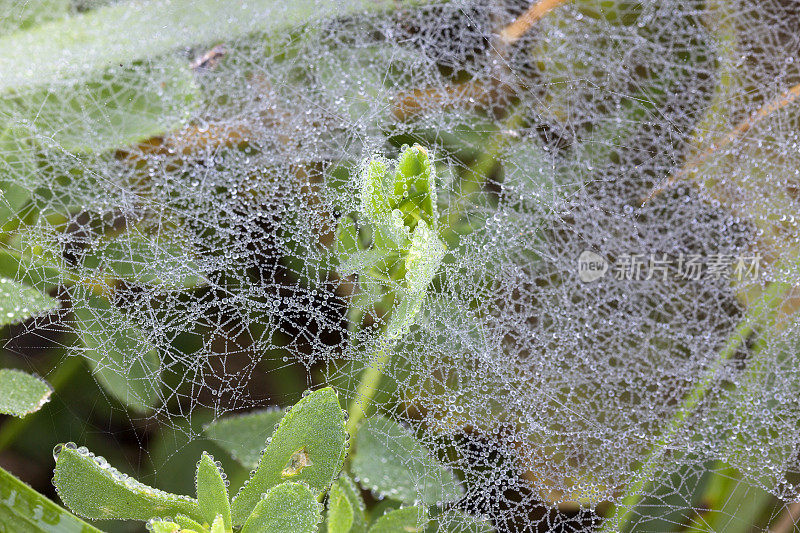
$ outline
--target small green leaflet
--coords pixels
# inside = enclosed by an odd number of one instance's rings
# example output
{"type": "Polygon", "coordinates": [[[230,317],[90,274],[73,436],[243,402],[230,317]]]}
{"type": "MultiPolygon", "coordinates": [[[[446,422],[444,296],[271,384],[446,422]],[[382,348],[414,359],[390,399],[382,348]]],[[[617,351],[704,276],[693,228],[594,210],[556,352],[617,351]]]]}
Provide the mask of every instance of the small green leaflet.
{"type": "Polygon", "coordinates": [[[37,377],[19,370],[11,369],[0,369],[0,413],[21,417],[39,410],[49,399],[52,392],[51,386],[43,380],[37,377]]]}
{"type": "Polygon", "coordinates": [[[147,526],[149,531],[153,533],[176,533],[180,532],[181,527],[177,523],[167,520],[155,520],[148,522],[147,526]]]}
{"type": "Polygon", "coordinates": [[[60,304],[58,300],[42,293],[34,288],[15,281],[6,277],[0,277],[0,326],[21,322],[31,317],[43,314],[59,308],[60,304]]]}
{"type": "Polygon", "coordinates": [[[177,514],[183,514],[196,518],[201,518],[196,499],[164,492],[145,485],[111,467],[105,459],[95,456],[83,447],[77,448],[72,442],[54,448],[55,467],[53,482],[64,504],[76,514],[93,519],[123,519],[148,520],[155,516],[173,516],[177,514]]]}
{"type": "Polygon", "coordinates": [[[197,499],[201,514],[207,523],[213,523],[219,516],[225,527],[231,529],[231,510],[227,487],[220,468],[214,461],[212,456],[204,452],[198,464],[196,478],[197,499]]]}
{"type": "Polygon", "coordinates": [[[86,300],[74,299],[76,306],[74,310],[81,337],[87,349],[83,355],[97,379],[105,389],[120,401],[137,412],[147,412],[155,405],[159,391],[160,360],[155,349],[149,342],[144,333],[105,299],[97,296],[87,295],[86,300]]]}
{"type": "Polygon", "coordinates": [[[284,481],[304,482],[317,494],[321,494],[334,480],[342,467],[346,453],[345,413],[340,406],[338,396],[331,387],[309,393],[284,416],[262,455],[258,468],[233,501],[232,510],[234,524],[242,524],[258,503],[262,494],[284,481]]]}
{"type": "Polygon", "coordinates": [[[343,472],[330,489],[328,493],[327,533],[361,533],[367,530],[367,521],[364,510],[365,505],[358,488],[348,475],[343,472]]]}
{"type": "Polygon", "coordinates": [[[272,408],[231,416],[213,421],[205,427],[204,433],[216,443],[230,453],[235,460],[244,466],[251,469],[256,468],[269,437],[273,434],[275,426],[285,415],[287,411],[277,408],[272,408]]]}
{"type": "Polygon", "coordinates": [[[390,511],[377,519],[369,529],[369,533],[396,533],[400,532],[413,533],[423,533],[428,522],[426,508],[416,507],[408,507],[390,511]]]}
{"type": "Polygon", "coordinates": [[[291,482],[285,482],[274,487],[260,500],[242,528],[241,533],[314,533],[320,520],[321,506],[317,501],[315,493],[303,484],[291,482]]]}
{"type": "Polygon", "coordinates": [[[462,494],[462,490],[455,475],[431,455],[429,451],[416,439],[412,433],[392,420],[377,415],[370,418],[358,431],[356,439],[356,452],[352,460],[351,470],[363,487],[383,496],[409,504],[420,501],[428,505],[458,500],[462,494]]]}

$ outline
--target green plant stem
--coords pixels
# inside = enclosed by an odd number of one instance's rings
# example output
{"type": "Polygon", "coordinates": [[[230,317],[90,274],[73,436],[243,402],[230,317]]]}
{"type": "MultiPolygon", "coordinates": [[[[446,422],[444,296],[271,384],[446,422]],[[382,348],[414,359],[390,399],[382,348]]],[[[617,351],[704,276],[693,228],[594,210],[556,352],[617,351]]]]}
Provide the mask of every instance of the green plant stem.
{"type": "Polygon", "coordinates": [[[377,356],[372,364],[366,368],[357,388],[356,395],[353,399],[348,409],[348,421],[346,427],[347,432],[353,436],[361,422],[365,417],[368,409],[373,399],[383,377],[383,373],[391,358],[386,349],[382,348],[378,352],[377,356]]]}
{"type": "Polygon", "coordinates": [[[469,198],[480,190],[497,164],[497,159],[512,139],[509,132],[517,129],[523,124],[524,114],[513,109],[511,115],[503,123],[500,130],[491,137],[485,151],[469,166],[462,179],[459,194],[459,199],[456,205],[440,218],[439,225],[443,232],[452,231],[461,218],[469,198]]]}
{"type": "MultiPolygon", "coordinates": [[[[493,136],[486,149],[469,167],[461,181],[460,199],[456,206],[445,215],[440,216],[439,222],[443,232],[451,231],[463,215],[463,211],[469,198],[483,187],[484,183],[497,164],[497,159],[510,141],[511,137],[508,132],[522,126],[524,114],[515,109],[504,122],[500,130],[493,136]]],[[[391,360],[390,343],[384,339],[376,357],[371,365],[367,367],[360,379],[355,396],[348,409],[349,417],[346,428],[350,435],[354,435],[363,419],[364,419],[377,391],[385,369],[391,360]]]]}
{"type": "MultiPolygon", "coordinates": [[[[83,358],[79,356],[69,356],[61,363],[56,365],[55,371],[49,377],[48,381],[53,388],[54,393],[59,391],[72,377],[83,364],[83,358]]],[[[33,413],[21,418],[12,418],[6,421],[0,428],[0,451],[6,449],[26,428],[36,417],[38,413],[33,413]]],[[[60,357],[62,350],[58,350],[56,357],[60,357]]]]}
{"type": "Polygon", "coordinates": [[[602,532],[621,531],[627,526],[634,508],[642,498],[642,493],[659,467],[661,460],[675,436],[694,412],[696,407],[704,398],[713,383],[720,368],[731,358],[758,326],[770,325],[775,312],[783,301],[782,297],[791,289],[791,285],[783,283],[771,283],[765,291],[759,304],[749,308],[746,314],[711,365],[683,401],[662,433],[645,462],[641,465],[622,495],[620,503],[615,506],[613,515],[604,522],[602,532]]]}

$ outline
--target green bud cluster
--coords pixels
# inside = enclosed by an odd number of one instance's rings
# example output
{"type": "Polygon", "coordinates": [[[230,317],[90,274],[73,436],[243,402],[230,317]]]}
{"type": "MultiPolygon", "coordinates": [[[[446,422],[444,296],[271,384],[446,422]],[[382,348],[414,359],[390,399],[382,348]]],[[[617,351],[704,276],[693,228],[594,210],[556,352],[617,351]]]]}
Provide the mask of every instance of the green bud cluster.
{"type": "Polygon", "coordinates": [[[361,291],[371,291],[377,300],[393,301],[392,311],[386,326],[386,336],[391,339],[399,337],[407,332],[420,310],[429,286],[446,252],[446,247],[439,237],[435,169],[425,148],[415,145],[403,149],[395,164],[376,156],[366,161],[361,172],[360,209],[357,214],[345,216],[340,219],[336,235],[336,249],[340,274],[346,276],[358,274],[361,291]]]}

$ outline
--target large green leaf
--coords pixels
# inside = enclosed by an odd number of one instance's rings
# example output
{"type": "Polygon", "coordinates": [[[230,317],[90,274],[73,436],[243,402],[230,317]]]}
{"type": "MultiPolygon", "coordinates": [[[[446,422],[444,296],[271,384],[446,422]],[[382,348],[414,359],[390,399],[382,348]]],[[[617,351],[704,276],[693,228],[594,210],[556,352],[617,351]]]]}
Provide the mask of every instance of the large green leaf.
{"type": "Polygon", "coordinates": [[[258,502],[262,494],[284,481],[302,481],[318,494],[327,489],[342,468],[346,452],[345,414],[333,389],[328,387],[308,394],[284,416],[262,455],[258,468],[233,501],[232,510],[234,524],[242,524],[258,502]]]}
{"type": "Polygon", "coordinates": [[[247,468],[253,469],[258,466],[259,460],[269,438],[275,432],[275,427],[287,412],[277,408],[272,408],[224,418],[213,421],[204,428],[204,433],[215,442],[231,454],[234,459],[247,468]]]}
{"type": "Polygon", "coordinates": [[[400,532],[415,533],[422,533],[425,529],[428,522],[426,509],[414,506],[390,511],[377,519],[369,529],[369,533],[396,533],[400,532]]]}
{"type": "Polygon", "coordinates": [[[31,317],[43,314],[59,308],[60,304],[58,300],[46,295],[34,288],[15,281],[6,277],[0,277],[0,326],[21,322],[31,317]]]}
{"type": "Polygon", "coordinates": [[[122,3],[96,9],[89,12],[62,20],[39,25],[30,30],[0,37],[0,73],[0,93],[37,85],[58,83],[65,79],[81,78],[92,72],[102,71],[120,64],[128,65],[135,61],[156,57],[170,51],[190,46],[234,39],[238,36],[254,32],[276,32],[315,20],[350,14],[395,8],[400,4],[419,4],[420,0],[397,2],[386,0],[361,0],[344,3],[303,0],[287,3],[277,0],[256,0],[245,3],[213,0],[152,0],[134,3],[122,3]]]}
{"type": "Polygon", "coordinates": [[[47,291],[56,287],[64,280],[60,270],[56,267],[55,263],[42,256],[25,255],[9,250],[0,250],[0,276],[7,278],[47,291]]]}
{"type": "Polygon", "coordinates": [[[201,515],[207,523],[213,523],[217,517],[221,515],[225,528],[232,528],[230,503],[226,484],[220,468],[214,461],[212,456],[204,452],[198,464],[196,478],[197,500],[201,515]]]}
{"type": "Polygon", "coordinates": [[[52,502],[0,467],[0,527],[4,531],[26,533],[102,533],[102,532],[52,502]]]}
{"type": "Polygon", "coordinates": [[[272,488],[258,502],[242,528],[241,533],[314,533],[320,520],[321,506],[316,499],[315,493],[303,484],[292,482],[285,482],[272,488]]]}
{"type": "Polygon", "coordinates": [[[111,467],[105,459],[95,456],[83,447],[78,448],[72,443],[56,446],[54,453],[56,463],[53,480],[55,486],[64,504],[76,514],[93,519],[124,519],[147,520],[153,517],[184,514],[194,518],[201,518],[196,500],[185,496],[180,496],[164,492],[145,485],[111,467]]]}
{"type": "Polygon", "coordinates": [[[0,35],[28,28],[47,21],[56,20],[68,15],[72,2],[68,0],[38,0],[34,2],[20,2],[16,0],[0,0],[0,35]]]}
{"type": "Polygon", "coordinates": [[[156,350],[149,342],[143,332],[134,325],[122,314],[101,297],[89,295],[83,302],[77,301],[74,311],[82,340],[87,349],[82,354],[93,371],[95,377],[107,391],[130,408],[140,412],[146,412],[155,405],[159,391],[160,361],[156,350]]]}
{"type": "Polygon", "coordinates": [[[364,511],[365,505],[358,488],[347,474],[343,473],[330,488],[328,495],[327,528],[328,533],[361,533],[367,530],[368,523],[364,511]]]}
{"type": "Polygon", "coordinates": [[[35,131],[46,135],[61,148],[75,152],[101,152],[147,139],[177,128],[189,117],[200,97],[188,61],[175,58],[162,58],[156,62],[109,70],[89,81],[13,95],[0,100],[1,115],[16,123],[25,123],[35,131]]]}
{"type": "Polygon", "coordinates": [[[26,142],[19,138],[14,128],[6,125],[0,119],[0,191],[2,195],[0,199],[0,228],[7,229],[16,226],[19,221],[20,211],[27,203],[31,195],[31,188],[24,186],[34,179],[35,166],[26,142]]]}
{"type": "Polygon", "coordinates": [[[52,392],[50,385],[43,380],[20,370],[10,369],[0,369],[0,413],[21,417],[39,410],[49,399],[52,392]]]}
{"type": "Polygon", "coordinates": [[[171,288],[192,287],[201,283],[202,275],[198,266],[191,260],[190,256],[175,243],[161,242],[157,239],[143,236],[126,234],[122,237],[96,243],[83,258],[82,268],[87,271],[87,275],[125,280],[134,283],[171,288]]]}
{"type": "Polygon", "coordinates": [[[389,419],[377,415],[372,417],[357,431],[355,452],[351,466],[351,471],[363,487],[383,496],[398,500],[409,504],[421,501],[427,505],[458,500],[462,494],[462,490],[455,475],[431,455],[429,451],[417,440],[411,432],[389,419]]]}

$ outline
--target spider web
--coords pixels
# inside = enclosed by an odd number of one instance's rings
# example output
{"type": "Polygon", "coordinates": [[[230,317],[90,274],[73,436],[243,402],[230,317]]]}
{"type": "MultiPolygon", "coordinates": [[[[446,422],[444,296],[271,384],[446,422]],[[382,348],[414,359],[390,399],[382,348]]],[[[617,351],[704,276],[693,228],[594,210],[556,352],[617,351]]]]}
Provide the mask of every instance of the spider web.
{"type": "MultiPolygon", "coordinates": [[[[376,301],[354,313],[360,280],[336,273],[333,232],[340,217],[359,210],[359,167],[371,155],[394,158],[405,144],[419,143],[430,151],[438,173],[439,213],[454,224],[448,250],[414,326],[397,344],[377,398],[378,410],[420,431],[424,443],[460,474],[467,492],[457,506],[488,517],[500,531],[587,531],[600,529],[611,502],[619,503],[634,478],[643,482],[627,530],[714,530],[694,492],[716,473],[744,492],[778,498],[770,519],[800,498],[798,452],[798,294],[798,109],[790,100],[757,115],[799,82],[798,3],[778,0],[714,2],[607,2],[583,0],[558,6],[513,43],[504,43],[499,32],[529,6],[521,2],[425,2],[368,9],[340,1],[275,33],[258,31],[180,45],[109,68],[87,83],[79,71],[38,87],[17,87],[0,110],[0,123],[15,134],[0,143],[0,173],[23,200],[6,191],[5,202],[19,228],[5,243],[11,253],[48,258],[50,271],[38,263],[21,263],[15,277],[61,298],[61,310],[26,322],[22,333],[67,339],[71,357],[86,357],[105,389],[117,375],[133,404],[152,404],[152,412],[136,415],[178,425],[202,410],[219,415],[286,402],[290,394],[265,387],[270,375],[300,369],[308,385],[328,383],[352,399],[362,369],[370,363],[387,308],[376,301]],[[148,119],[170,127],[133,143],[126,131],[148,119]],[[584,280],[590,262],[607,270],[598,280],[584,280]],[[703,392],[671,431],[670,426],[696,391],[703,392]],[[788,286],[762,306],[761,296],[776,286],[788,286]],[[133,117],[116,111],[133,100],[138,111],[133,117]],[[104,334],[110,323],[123,340],[104,334]]],[[[3,35],[35,25],[26,3],[13,3],[1,18],[3,35]]],[[[726,529],[745,521],[745,508],[724,508],[726,529]]],[[[135,16],[152,4],[114,5],[135,16]]],[[[71,16],[98,8],[93,3],[70,6],[71,16]]]]}

